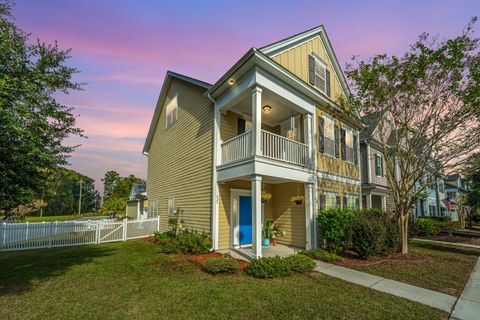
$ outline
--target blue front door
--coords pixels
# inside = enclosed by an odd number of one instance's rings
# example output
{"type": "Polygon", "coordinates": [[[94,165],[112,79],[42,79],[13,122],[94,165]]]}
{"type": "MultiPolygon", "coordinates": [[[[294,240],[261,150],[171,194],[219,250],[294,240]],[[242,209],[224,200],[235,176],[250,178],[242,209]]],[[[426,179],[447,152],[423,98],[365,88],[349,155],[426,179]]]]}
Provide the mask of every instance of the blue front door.
{"type": "Polygon", "coordinates": [[[241,245],[252,244],[252,203],[251,196],[239,196],[239,244],[241,245]]]}

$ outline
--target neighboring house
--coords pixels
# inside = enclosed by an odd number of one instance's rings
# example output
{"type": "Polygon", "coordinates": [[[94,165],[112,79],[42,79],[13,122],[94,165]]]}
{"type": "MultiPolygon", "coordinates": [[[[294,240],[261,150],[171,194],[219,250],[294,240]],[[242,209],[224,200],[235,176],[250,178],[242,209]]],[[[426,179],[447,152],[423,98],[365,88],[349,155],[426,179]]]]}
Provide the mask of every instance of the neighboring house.
{"type": "Polygon", "coordinates": [[[349,89],[324,28],[321,26],[258,49],[252,48],[213,85],[176,73],[168,72],[163,84],[143,151],[148,157],[148,193],[151,215],[160,215],[160,226],[163,231],[168,229],[168,216],[173,214],[177,208],[181,208],[181,217],[186,227],[211,233],[213,249],[236,249],[251,253],[253,257],[262,257],[261,234],[262,222],[269,218],[278,225],[283,236],[277,239],[278,243],[303,248],[317,247],[316,215],[317,209],[341,207],[355,208],[360,205],[359,130],[362,126],[361,122],[344,110],[339,102],[347,96],[349,89]],[[271,193],[271,200],[262,204],[262,194],[271,193]],[[300,206],[294,203],[291,197],[305,197],[300,206]]]}
{"type": "MultiPolygon", "coordinates": [[[[415,213],[416,217],[434,217],[443,216],[447,215],[447,208],[444,203],[444,199],[446,198],[444,183],[442,176],[432,176],[428,175],[422,182],[425,186],[425,191],[424,196],[418,201],[415,209],[415,213]]],[[[417,184],[417,187],[420,187],[420,184],[417,184]]]]}
{"type": "Polygon", "coordinates": [[[386,174],[385,163],[380,140],[384,140],[380,134],[380,130],[384,130],[385,137],[388,137],[393,128],[389,125],[390,121],[386,121],[389,117],[388,112],[383,114],[367,115],[361,118],[365,126],[360,133],[360,145],[362,176],[362,203],[364,208],[377,208],[386,211],[391,211],[394,207],[393,200],[390,196],[390,189],[386,174]]]}
{"type": "Polygon", "coordinates": [[[458,214],[459,204],[461,203],[460,199],[461,193],[466,191],[468,186],[467,185],[467,181],[459,174],[452,174],[445,177],[444,181],[445,187],[445,195],[453,205],[452,209],[448,211],[448,213],[452,219],[452,220],[457,221],[459,218],[458,214]]]}
{"type": "Polygon", "coordinates": [[[132,185],[128,201],[127,199],[126,211],[126,215],[130,218],[139,220],[147,218],[148,212],[148,205],[146,184],[138,184],[134,183],[132,185]]]}

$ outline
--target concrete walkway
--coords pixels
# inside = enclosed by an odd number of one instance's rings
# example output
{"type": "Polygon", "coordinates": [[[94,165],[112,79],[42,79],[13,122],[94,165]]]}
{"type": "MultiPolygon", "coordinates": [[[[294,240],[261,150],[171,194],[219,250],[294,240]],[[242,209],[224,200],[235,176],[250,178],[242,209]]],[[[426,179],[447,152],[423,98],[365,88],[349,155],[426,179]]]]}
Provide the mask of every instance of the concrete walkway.
{"type": "Polygon", "coordinates": [[[474,320],[480,319],[480,258],[479,258],[474,268],[464,289],[455,305],[450,319],[461,320],[474,320]]]}
{"type": "MultiPolygon", "coordinates": [[[[315,270],[330,276],[334,277],[379,291],[420,303],[439,309],[448,313],[450,313],[457,299],[456,297],[442,293],[422,288],[377,276],[328,263],[316,261],[317,266],[315,270]]],[[[477,282],[477,285],[480,289],[480,282],[477,282]]],[[[480,267],[477,262],[477,267],[480,271],[480,267]]]]}
{"type": "Polygon", "coordinates": [[[469,244],[459,243],[450,242],[433,240],[427,239],[414,238],[411,240],[418,241],[431,243],[444,244],[458,246],[470,248],[475,248],[480,249],[480,245],[473,245],[469,244]]]}

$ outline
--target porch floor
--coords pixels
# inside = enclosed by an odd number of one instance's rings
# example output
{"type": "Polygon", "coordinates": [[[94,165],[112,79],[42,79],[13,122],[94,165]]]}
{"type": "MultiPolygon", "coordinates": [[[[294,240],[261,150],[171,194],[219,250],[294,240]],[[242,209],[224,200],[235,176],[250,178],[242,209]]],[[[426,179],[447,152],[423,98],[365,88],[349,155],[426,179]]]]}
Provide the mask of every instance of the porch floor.
{"type": "MultiPolygon", "coordinates": [[[[302,248],[284,245],[280,244],[270,245],[268,248],[264,247],[262,249],[262,253],[263,257],[273,257],[275,256],[286,257],[294,254],[303,249],[302,248]]],[[[250,260],[253,258],[252,253],[252,249],[249,247],[245,248],[225,250],[225,252],[229,252],[234,258],[239,259],[246,260],[250,260]]]]}

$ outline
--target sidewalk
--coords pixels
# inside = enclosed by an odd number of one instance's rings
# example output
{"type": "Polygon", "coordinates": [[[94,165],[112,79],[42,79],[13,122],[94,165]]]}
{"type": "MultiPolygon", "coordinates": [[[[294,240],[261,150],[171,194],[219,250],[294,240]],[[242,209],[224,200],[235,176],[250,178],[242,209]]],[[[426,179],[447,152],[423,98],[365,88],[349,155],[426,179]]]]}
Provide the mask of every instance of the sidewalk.
{"type": "MultiPolygon", "coordinates": [[[[332,264],[319,261],[316,261],[317,267],[314,269],[317,271],[333,277],[339,278],[346,281],[367,287],[386,293],[430,306],[441,310],[450,313],[457,299],[456,297],[435,291],[422,288],[396,281],[387,279],[377,276],[332,264]]],[[[476,283],[477,289],[480,289],[480,273],[477,273],[476,283]]],[[[480,266],[477,261],[476,271],[480,272],[480,266]]],[[[480,307],[480,294],[476,296],[480,307]]],[[[480,309],[476,309],[477,319],[480,311],[480,309]]],[[[465,319],[463,318],[454,318],[457,319],[465,319]]],[[[478,308],[474,306],[473,308],[478,308]]]]}
{"type": "Polygon", "coordinates": [[[462,293],[459,298],[455,305],[450,319],[459,320],[472,320],[480,318],[480,258],[479,258],[462,293]]]}
{"type": "Polygon", "coordinates": [[[414,238],[411,240],[418,241],[419,241],[431,243],[445,244],[449,245],[466,247],[471,248],[475,248],[480,249],[480,245],[475,245],[460,243],[449,242],[443,241],[432,240],[426,239],[414,238]]]}

